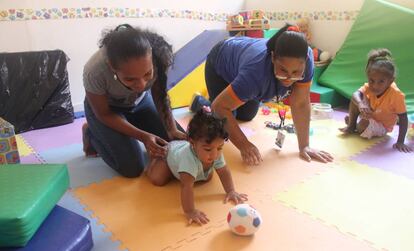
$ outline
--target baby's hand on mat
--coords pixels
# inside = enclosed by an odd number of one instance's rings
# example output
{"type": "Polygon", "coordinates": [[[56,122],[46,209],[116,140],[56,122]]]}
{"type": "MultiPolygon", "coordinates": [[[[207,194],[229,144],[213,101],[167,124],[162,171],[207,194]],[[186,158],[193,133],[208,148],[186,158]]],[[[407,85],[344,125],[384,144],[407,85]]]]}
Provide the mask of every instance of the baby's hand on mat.
{"type": "Polygon", "coordinates": [[[247,194],[240,194],[235,191],[230,191],[232,192],[227,193],[225,198],[224,203],[226,203],[230,201],[232,201],[236,204],[240,204],[248,200],[248,198],[247,194]]]}
{"type": "Polygon", "coordinates": [[[204,212],[200,211],[196,209],[195,208],[192,212],[186,213],[185,212],[186,217],[188,220],[188,225],[191,225],[193,222],[198,224],[200,225],[205,224],[209,222],[209,220],[204,212]]]}
{"type": "Polygon", "coordinates": [[[398,151],[408,153],[413,151],[412,148],[407,145],[403,143],[398,143],[398,142],[394,144],[393,147],[394,149],[395,147],[398,151]]]}
{"type": "Polygon", "coordinates": [[[304,147],[300,152],[300,157],[310,162],[312,158],[320,161],[324,163],[331,162],[333,161],[333,157],[327,152],[314,149],[313,149],[309,147],[304,147]]]}

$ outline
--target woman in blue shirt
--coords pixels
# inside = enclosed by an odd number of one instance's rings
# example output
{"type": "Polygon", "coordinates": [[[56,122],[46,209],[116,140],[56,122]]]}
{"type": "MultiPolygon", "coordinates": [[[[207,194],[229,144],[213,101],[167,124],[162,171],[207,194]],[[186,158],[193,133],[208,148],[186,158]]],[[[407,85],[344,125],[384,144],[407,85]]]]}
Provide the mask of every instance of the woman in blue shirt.
{"type": "MultiPolygon", "coordinates": [[[[248,140],[239,127],[236,120],[248,121],[253,119],[257,113],[260,102],[265,102],[271,100],[280,101],[290,96],[290,102],[293,120],[299,144],[300,156],[309,162],[313,158],[325,162],[333,161],[332,156],[326,152],[313,149],[309,147],[310,97],[310,88],[313,75],[313,55],[305,37],[296,26],[287,25],[281,29],[271,39],[262,39],[243,37],[234,37],[218,43],[209,53],[206,64],[205,75],[207,87],[213,111],[220,116],[227,118],[227,129],[231,142],[240,150],[243,160],[250,165],[258,165],[262,160],[261,154],[255,145],[248,140]]],[[[199,109],[204,105],[208,105],[210,101],[204,100],[201,96],[196,96],[191,106],[193,112],[199,109]]]]}

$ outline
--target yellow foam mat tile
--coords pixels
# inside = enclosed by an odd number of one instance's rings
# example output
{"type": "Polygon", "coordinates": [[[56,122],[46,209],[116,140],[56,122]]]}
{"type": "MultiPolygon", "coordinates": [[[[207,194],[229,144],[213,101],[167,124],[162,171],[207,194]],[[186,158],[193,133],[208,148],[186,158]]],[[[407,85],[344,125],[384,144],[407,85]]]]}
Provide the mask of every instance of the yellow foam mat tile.
{"type": "Polygon", "coordinates": [[[368,140],[363,138],[356,134],[346,135],[339,131],[339,128],[344,127],[345,123],[334,120],[317,120],[311,122],[312,135],[310,138],[311,146],[316,148],[321,149],[328,151],[339,159],[343,159],[348,158],[365,150],[373,146],[386,138],[383,137],[379,137],[368,140]]]}
{"type": "Polygon", "coordinates": [[[289,206],[311,215],[327,224],[336,226],[341,232],[350,234],[361,240],[365,240],[372,243],[374,247],[381,249],[402,251],[414,250],[413,228],[414,224],[414,182],[402,176],[398,176],[351,161],[344,161],[335,165],[328,171],[323,172],[308,180],[291,188],[285,192],[278,194],[275,199],[289,206]]]}
{"type": "MultiPolygon", "coordinates": [[[[330,153],[338,160],[346,159],[354,155],[366,150],[385,139],[384,137],[375,138],[368,140],[354,134],[350,135],[345,135],[339,131],[339,128],[343,127],[344,123],[339,122],[335,120],[315,120],[310,123],[311,132],[310,135],[310,147],[326,151],[330,153]]],[[[274,144],[278,131],[265,127],[265,121],[271,121],[278,124],[279,119],[275,114],[271,113],[271,115],[257,115],[254,120],[248,123],[243,123],[242,126],[249,129],[250,135],[249,140],[256,144],[262,141],[268,141],[268,143],[274,144]]],[[[285,131],[286,136],[283,148],[286,149],[298,150],[297,138],[295,134],[290,134],[285,131]]],[[[293,124],[292,120],[287,120],[285,124],[293,124]]]]}
{"type": "Polygon", "coordinates": [[[34,152],[31,146],[27,144],[24,138],[20,135],[15,135],[18,149],[19,153],[20,156],[22,157],[27,156],[34,153],[34,152]]]}

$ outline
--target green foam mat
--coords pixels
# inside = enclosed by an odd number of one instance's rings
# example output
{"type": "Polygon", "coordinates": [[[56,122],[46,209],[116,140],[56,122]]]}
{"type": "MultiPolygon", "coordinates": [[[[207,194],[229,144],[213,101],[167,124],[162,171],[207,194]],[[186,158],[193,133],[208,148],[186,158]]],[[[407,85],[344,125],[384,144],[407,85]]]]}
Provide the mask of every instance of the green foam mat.
{"type": "Polygon", "coordinates": [[[349,33],[344,43],[333,61],[322,75],[319,81],[320,84],[330,87],[349,99],[355,91],[367,81],[365,73],[365,68],[367,61],[367,54],[371,49],[382,48],[388,48],[392,53],[398,69],[396,82],[399,87],[406,95],[407,108],[410,113],[414,112],[414,73],[412,65],[412,60],[414,57],[414,51],[412,47],[414,43],[413,29],[414,19],[414,10],[409,9],[386,1],[378,0],[365,0],[360,12],[349,33]]]}
{"type": "Polygon", "coordinates": [[[326,69],[328,65],[323,65],[325,66],[315,66],[314,71],[313,82],[311,87],[311,91],[312,93],[316,93],[320,95],[320,99],[319,102],[324,103],[328,103],[332,105],[332,107],[337,107],[347,105],[348,101],[345,97],[341,96],[338,92],[331,88],[326,87],[319,84],[319,79],[320,77],[326,69]]]}
{"type": "Polygon", "coordinates": [[[41,224],[68,188],[69,182],[69,175],[65,164],[12,164],[8,165],[0,165],[0,246],[20,247],[26,245],[27,243],[36,232],[41,224]]]}

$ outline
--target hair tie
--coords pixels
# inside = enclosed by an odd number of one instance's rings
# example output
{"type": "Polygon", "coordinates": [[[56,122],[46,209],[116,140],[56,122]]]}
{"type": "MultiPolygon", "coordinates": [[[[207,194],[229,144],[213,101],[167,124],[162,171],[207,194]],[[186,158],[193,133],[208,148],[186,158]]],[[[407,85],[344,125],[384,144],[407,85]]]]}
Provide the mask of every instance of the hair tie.
{"type": "Polygon", "coordinates": [[[291,31],[300,32],[300,30],[298,26],[289,26],[287,29],[287,31],[291,31]]]}
{"type": "Polygon", "coordinates": [[[384,60],[388,61],[392,59],[388,56],[379,56],[377,57],[376,57],[372,60],[375,61],[384,60]]]}
{"type": "Polygon", "coordinates": [[[115,31],[125,30],[128,29],[133,28],[131,25],[127,24],[122,24],[118,26],[115,28],[115,31]]]}
{"type": "Polygon", "coordinates": [[[203,112],[207,114],[211,114],[212,112],[210,106],[203,106],[202,108],[203,112]]]}

